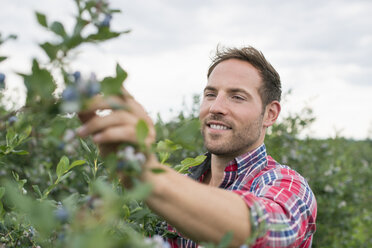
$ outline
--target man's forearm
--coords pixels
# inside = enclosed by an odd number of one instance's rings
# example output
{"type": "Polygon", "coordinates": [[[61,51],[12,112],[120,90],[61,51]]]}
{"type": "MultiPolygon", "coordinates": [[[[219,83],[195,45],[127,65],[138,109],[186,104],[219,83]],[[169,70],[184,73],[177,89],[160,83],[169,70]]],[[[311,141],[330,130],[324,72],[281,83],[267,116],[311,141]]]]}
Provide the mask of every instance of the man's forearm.
{"type": "Polygon", "coordinates": [[[153,192],[147,200],[148,206],[155,212],[161,216],[181,233],[185,236],[197,242],[205,241],[218,243],[225,234],[229,231],[233,231],[233,246],[239,246],[249,237],[250,231],[250,216],[248,207],[240,197],[232,192],[209,186],[196,182],[189,178],[184,176],[165,166],[159,164],[166,172],[157,174],[148,171],[144,173],[144,180],[153,184],[153,192]]]}

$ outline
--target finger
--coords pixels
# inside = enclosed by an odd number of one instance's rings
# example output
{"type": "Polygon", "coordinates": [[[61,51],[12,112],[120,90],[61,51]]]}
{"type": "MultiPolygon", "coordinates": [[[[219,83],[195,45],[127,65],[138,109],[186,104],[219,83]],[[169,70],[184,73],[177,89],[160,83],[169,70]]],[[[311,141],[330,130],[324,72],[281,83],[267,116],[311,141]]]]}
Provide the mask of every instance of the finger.
{"type": "Polygon", "coordinates": [[[79,118],[82,123],[86,123],[88,121],[92,118],[96,116],[97,115],[93,112],[79,112],[78,115],[79,118]]]}
{"type": "MultiPolygon", "coordinates": [[[[102,131],[93,136],[93,141],[98,144],[114,144],[123,143],[138,144],[136,129],[134,126],[116,126],[102,131]]],[[[154,135],[148,135],[146,139],[145,140],[145,144],[149,147],[155,142],[155,138],[154,135]]]]}
{"type": "Polygon", "coordinates": [[[93,136],[93,141],[98,144],[126,142],[126,143],[130,143],[134,144],[137,143],[136,132],[134,126],[115,126],[117,127],[113,127],[106,129],[105,129],[93,136]]]}
{"type": "Polygon", "coordinates": [[[134,126],[138,122],[138,118],[137,118],[132,114],[128,112],[124,111],[115,111],[105,116],[96,116],[92,118],[81,127],[77,130],[78,135],[82,137],[85,137],[91,134],[93,134],[99,132],[104,129],[121,125],[130,125],[134,126]]]}

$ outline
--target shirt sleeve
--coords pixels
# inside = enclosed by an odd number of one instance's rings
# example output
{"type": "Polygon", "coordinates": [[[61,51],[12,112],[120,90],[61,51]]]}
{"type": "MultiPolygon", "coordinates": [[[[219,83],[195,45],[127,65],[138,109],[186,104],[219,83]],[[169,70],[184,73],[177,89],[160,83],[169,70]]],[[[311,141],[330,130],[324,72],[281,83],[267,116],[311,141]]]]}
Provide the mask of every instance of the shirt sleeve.
{"type": "Polygon", "coordinates": [[[250,209],[252,228],[252,236],[254,239],[254,244],[250,247],[311,247],[312,236],[315,231],[316,207],[316,201],[312,191],[304,178],[294,171],[289,168],[278,169],[267,171],[253,181],[252,185],[243,185],[237,190],[232,190],[242,197],[250,209]]]}

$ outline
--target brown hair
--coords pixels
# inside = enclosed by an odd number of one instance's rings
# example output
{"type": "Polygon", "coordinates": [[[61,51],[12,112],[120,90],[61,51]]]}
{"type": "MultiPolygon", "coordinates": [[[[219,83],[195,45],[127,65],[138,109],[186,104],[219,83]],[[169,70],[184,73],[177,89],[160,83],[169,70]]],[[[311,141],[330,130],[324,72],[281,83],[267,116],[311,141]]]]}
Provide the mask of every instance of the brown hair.
{"type": "Polygon", "coordinates": [[[262,53],[256,49],[250,46],[246,47],[240,48],[221,48],[217,47],[216,53],[208,70],[207,78],[208,78],[216,66],[221,62],[230,59],[236,59],[248,62],[259,71],[262,81],[262,85],[259,90],[260,95],[263,103],[263,107],[275,100],[280,101],[281,97],[281,87],[280,76],[270,63],[266,59],[262,53]]]}

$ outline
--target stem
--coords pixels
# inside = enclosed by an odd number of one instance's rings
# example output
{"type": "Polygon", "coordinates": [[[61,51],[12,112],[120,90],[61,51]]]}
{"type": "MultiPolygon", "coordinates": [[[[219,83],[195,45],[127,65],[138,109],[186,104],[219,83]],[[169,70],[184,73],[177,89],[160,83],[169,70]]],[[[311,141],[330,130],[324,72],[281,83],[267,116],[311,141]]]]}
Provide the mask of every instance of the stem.
{"type": "Polygon", "coordinates": [[[97,157],[94,161],[94,170],[93,174],[94,178],[94,182],[96,179],[96,174],[98,170],[97,161],[97,157]]]}

